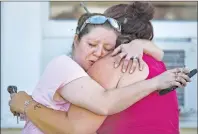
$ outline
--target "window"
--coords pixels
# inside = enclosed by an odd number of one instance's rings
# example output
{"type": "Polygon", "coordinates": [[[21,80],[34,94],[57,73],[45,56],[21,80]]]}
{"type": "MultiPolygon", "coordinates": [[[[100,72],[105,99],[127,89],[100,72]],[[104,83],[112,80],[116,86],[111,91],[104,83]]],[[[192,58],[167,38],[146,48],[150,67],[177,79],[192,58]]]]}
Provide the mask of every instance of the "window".
{"type": "MultiPolygon", "coordinates": [[[[196,37],[191,36],[191,38],[186,36],[185,38],[186,32],[178,32],[178,30],[174,29],[172,32],[178,33],[172,35],[180,35],[180,38],[171,36],[167,37],[168,36],[162,37],[158,37],[154,39],[155,43],[156,44],[165,51],[163,60],[165,63],[167,68],[170,69],[174,67],[182,67],[185,65],[190,69],[198,68],[197,67],[197,46],[196,37]]],[[[185,128],[185,127],[189,128],[198,126],[197,125],[197,101],[194,100],[197,100],[197,77],[195,76],[191,78],[192,82],[185,87],[186,88],[181,88],[177,89],[178,100],[180,108],[180,127],[185,128]]],[[[179,21],[176,27],[175,25],[175,28],[179,25],[179,21]]],[[[166,32],[166,28],[162,30],[166,32]]],[[[168,24],[171,22],[164,22],[168,24]]],[[[190,24],[187,23],[189,28],[190,24]]],[[[182,25],[181,28],[185,28],[182,25]]],[[[165,26],[170,27],[167,25],[163,25],[165,26]]],[[[170,32],[168,35],[172,34],[170,32]]],[[[192,26],[195,27],[197,26],[192,26]]]]}
{"type": "MultiPolygon", "coordinates": [[[[154,20],[197,20],[197,2],[174,2],[167,1],[165,2],[151,2],[155,7],[155,11],[154,20]]],[[[80,15],[81,15],[86,12],[85,11],[80,5],[80,2],[58,2],[52,1],[54,2],[50,2],[50,19],[55,20],[63,20],[74,19],[78,19],[80,15]]],[[[87,7],[90,12],[98,12],[102,13],[110,6],[122,3],[131,3],[129,2],[106,2],[102,1],[104,2],[85,2],[86,7],[87,7]]]]}
{"type": "MultiPolygon", "coordinates": [[[[164,53],[164,57],[163,61],[165,62],[167,69],[172,69],[178,67],[184,67],[185,65],[185,51],[183,50],[165,50],[164,53]]],[[[181,107],[184,107],[184,88],[179,88],[175,91],[177,91],[179,106],[181,107]]]]}

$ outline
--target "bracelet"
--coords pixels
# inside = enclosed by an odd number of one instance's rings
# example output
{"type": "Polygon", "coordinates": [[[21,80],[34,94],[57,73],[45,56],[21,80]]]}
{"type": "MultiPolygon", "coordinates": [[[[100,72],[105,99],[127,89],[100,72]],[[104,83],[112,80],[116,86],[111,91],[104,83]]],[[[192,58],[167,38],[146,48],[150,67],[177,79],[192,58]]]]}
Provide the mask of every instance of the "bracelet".
{"type": "Polygon", "coordinates": [[[24,113],[26,116],[27,109],[30,103],[34,101],[33,99],[29,100],[28,100],[24,102],[24,113]]]}

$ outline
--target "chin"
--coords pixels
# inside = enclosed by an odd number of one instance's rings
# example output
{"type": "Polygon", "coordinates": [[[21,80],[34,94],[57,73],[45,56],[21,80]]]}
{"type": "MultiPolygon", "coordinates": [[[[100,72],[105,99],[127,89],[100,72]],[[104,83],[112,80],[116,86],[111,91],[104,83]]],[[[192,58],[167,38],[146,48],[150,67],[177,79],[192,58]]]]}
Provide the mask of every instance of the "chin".
{"type": "Polygon", "coordinates": [[[81,66],[87,73],[88,70],[91,66],[87,64],[82,64],[81,66]]]}
{"type": "Polygon", "coordinates": [[[88,66],[83,69],[87,72],[90,68],[92,66],[88,66]]]}

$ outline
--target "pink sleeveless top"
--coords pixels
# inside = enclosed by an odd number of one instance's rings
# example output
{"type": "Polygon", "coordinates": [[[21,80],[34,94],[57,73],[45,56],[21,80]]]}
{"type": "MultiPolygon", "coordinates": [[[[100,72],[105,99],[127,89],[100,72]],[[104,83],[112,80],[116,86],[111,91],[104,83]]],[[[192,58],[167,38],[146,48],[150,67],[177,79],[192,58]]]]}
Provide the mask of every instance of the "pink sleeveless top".
{"type": "MultiPolygon", "coordinates": [[[[179,134],[179,113],[178,102],[177,98],[176,91],[173,91],[163,96],[159,96],[157,92],[154,92],[127,109],[117,114],[110,116],[109,115],[97,132],[99,134],[179,134]]],[[[153,78],[154,77],[160,74],[166,70],[164,63],[156,60],[152,57],[148,55],[144,54],[143,59],[148,65],[149,67],[149,74],[147,79],[153,78]]]]}

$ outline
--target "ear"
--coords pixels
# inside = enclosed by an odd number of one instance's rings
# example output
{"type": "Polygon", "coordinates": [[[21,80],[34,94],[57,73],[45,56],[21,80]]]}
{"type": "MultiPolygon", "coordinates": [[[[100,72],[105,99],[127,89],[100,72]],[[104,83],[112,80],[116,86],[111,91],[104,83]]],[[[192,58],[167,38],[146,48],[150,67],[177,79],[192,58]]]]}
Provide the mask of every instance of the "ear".
{"type": "Polygon", "coordinates": [[[79,39],[77,33],[74,38],[74,48],[77,47],[79,43],[79,39]]]}

